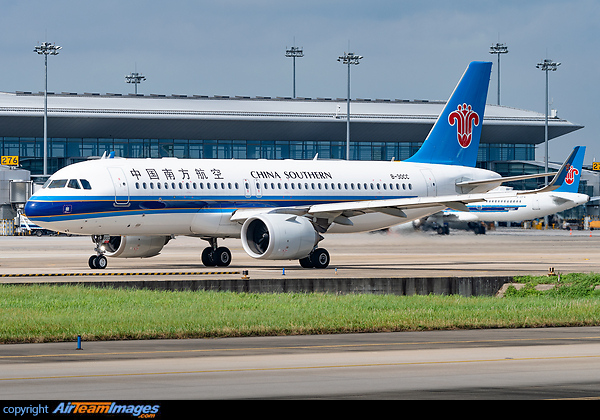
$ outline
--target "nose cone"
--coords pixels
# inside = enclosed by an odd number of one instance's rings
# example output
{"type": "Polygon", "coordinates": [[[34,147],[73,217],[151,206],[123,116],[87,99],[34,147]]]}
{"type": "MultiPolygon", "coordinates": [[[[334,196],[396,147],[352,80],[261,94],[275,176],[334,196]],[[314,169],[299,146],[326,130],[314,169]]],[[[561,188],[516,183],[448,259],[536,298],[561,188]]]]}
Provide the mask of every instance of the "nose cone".
{"type": "Polygon", "coordinates": [[[48,216],[48,203],[43,203],[45,202],[35,200],[35,196],[32,196],[26,203],[24,208],[24,212],[27,217],[32,220],[38,217],[48,216]]]}
{"type": "Polygon", "coordinates": [[[31,199],[27,201],[24,208],[24,212],[27,217],[30,217],[34,215],[36,211],[35,201],[34,203],[31,199]]]}

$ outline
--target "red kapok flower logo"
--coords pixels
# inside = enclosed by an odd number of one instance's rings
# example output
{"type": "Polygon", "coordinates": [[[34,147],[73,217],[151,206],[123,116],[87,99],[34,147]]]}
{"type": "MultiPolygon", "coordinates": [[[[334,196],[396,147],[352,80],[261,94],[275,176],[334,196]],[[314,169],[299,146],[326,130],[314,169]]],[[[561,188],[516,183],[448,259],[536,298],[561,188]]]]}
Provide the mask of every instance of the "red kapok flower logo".
{"type": "Polygon", "coordinates": [[[479,125],[479,115],[474,111],[472,109],[471,105],[464,104],[458,106],[457,110],[454,111],[449,114],[448,121],[451,126],[457,125],[457,140],[462,148],[466,148],[471,144],[472,138],[472,128],[479,125]]]}

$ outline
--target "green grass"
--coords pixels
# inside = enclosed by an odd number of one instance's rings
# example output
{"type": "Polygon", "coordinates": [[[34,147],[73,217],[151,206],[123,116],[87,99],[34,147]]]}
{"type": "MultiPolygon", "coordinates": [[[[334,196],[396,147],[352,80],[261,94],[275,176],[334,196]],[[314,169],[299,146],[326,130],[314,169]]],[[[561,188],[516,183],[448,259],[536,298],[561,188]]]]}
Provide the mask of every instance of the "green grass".
{"type": "Polygon", "coordinates": [[[558,276],[541,276],[537,277],[531,276],[526,276],[515,278],[516,282],[524,283],[525,287],[517,291],[515,288],[511,288],[507,291],[506,296],[511,297],[536,296],[550,299],[561,298],[600,298],[600,288],[596,290],[596,286],[600,286],[600,275],[595,273],[569,273],[558,276]],[[538,284],[550,284],[555,285],[553,289],[546,291],[541,291],[534,289],[538,284]]]}
{"type": "MultiPolygon", "coordinates": [[[[70,341],[81,335],[84,340],[221,337],[234,336],[335,333],[478,328],[498,328],[600,325],[600,293],[592,290],[589,294],[554,292],[509,291],[506,298],[446,296],[342,295],[324,294],[256,294],[224,292],[175,292],[140,290],[106,289],[75,286],[16,286],[0,285],[0,343],[29,342],[70,341]]],[[[581,289],[575,279],[571,279],[577,286],[563,286],[556,290],[581,289]]],[[[534,284],[540,280],[523,278],[522,281],[534,284]]],[[[589,289],[590,279],[583,288],[589,289]]]]}

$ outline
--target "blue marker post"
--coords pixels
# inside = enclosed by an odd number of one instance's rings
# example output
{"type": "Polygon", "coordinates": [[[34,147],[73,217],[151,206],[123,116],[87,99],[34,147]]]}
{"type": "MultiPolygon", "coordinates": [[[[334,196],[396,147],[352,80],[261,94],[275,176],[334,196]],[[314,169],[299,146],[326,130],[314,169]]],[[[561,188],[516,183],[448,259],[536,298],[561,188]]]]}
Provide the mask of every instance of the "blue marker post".
{"type": "Polygon", "coordinates": [[[82,350],[81,343],[81,337],[79,334],[77,337],[77,349],[75,350],[82,350]]]}

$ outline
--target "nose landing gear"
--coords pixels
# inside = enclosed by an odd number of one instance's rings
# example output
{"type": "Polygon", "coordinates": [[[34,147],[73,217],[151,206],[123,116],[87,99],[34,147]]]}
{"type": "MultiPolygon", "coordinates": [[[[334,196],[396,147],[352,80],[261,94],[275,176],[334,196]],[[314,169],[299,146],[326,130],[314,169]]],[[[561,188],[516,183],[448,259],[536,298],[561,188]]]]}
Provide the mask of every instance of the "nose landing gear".
{"type": "Polygon", "coordinates": [[[100,255],[91,255],[88,261],[88,264],[91,269],[105,269],[107,266],[107,259],[104,255],[100,254],[100,255]]]}
{"type": "Polygon", "coordinates": [[[91,269],[105,269],[107,266],[107,258],[103,254],[105,253],[103,244],[108,243],[110,237],[107,235],[92,235],[92,240],[95,244],[95,250],[97,254],[91,256],[88,260],[88,264],[91,269]]]}

